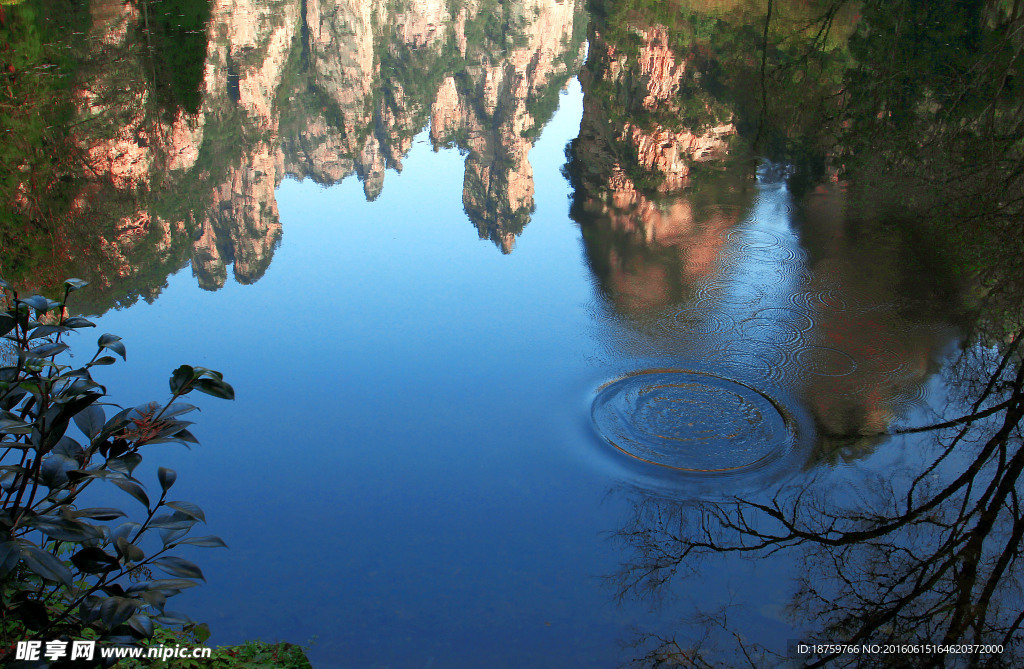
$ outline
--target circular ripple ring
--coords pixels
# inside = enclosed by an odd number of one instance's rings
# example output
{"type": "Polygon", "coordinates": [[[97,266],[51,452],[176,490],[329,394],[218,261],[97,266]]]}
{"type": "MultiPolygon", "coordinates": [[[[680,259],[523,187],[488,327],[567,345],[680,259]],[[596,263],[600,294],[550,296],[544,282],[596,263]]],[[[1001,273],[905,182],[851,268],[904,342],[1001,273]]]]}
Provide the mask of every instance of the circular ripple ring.
{"type": "Polygon", "coordinates": [[[703,473],[728,472],[755,468],[777,458],[792,448],[796,440],[796,423],[785,407],[768,395],[743,382],[709,373],[690,370],[645,370],[609,383],[600,389],[592,407],[592,419],[599,434],[614,447],[627,455],[649,463],[681,471],[703,473]]]}

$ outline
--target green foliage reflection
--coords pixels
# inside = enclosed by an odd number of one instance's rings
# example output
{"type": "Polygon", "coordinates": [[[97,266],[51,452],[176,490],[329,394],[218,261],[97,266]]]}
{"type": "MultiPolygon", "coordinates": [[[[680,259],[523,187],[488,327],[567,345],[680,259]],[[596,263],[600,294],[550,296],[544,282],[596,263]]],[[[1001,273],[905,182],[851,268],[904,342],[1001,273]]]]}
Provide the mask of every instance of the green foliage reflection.
{"type": "Polygon", "coordinates": [[[202,101],[204,69],[207,49],[207,26],[211,13],[211,0],[137,0],[144,16],[145,37],[149,50],[152,66],[151,74],[157,98],[164,107],[172,112],[180,108],[190,115],[198,112],[202,101]]]}

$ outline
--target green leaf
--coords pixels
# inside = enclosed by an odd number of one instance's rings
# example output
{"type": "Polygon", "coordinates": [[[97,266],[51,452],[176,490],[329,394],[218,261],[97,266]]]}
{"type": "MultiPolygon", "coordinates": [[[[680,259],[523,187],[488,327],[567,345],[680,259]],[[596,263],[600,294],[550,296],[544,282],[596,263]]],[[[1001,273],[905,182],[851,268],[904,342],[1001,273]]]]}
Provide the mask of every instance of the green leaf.
{"type": "Polygon", "coordinates": [[[88,367],[95,366],[99,366],[110,365],[115,364],[116,360],[113,356],[103,356],[98,358],[87,365],[88,367]]]}
{"type": "Polygon", "coordinates": [[[73,470],[77,467],[77,462],[74,460],[65,456],[51,453],[51,455],[45,459],[39,471],[40,475],[40,481],[49,488],[53,489],[63,487],[68,481],[66,471],[73,470]]]}
{"type": "Polygon", "coordinates": [[[166,573],[176,577],[191,578],[205,580],[200,568],[193,563],[182,558],[171,556],[160,558],[151,562],[166,573]]]}
{"type": "Polygon", "coordinates": [[[211,633],[207,623],[202,623],[194,627],[193,633],[199,644],[204,644],[210,637],[211,633]]]}
{"type": "Polygon", "coordinates": [[[82,446],[75,440],[70,437],[65,436],[53,447],[52,454],[59,455],[77,461],[84,453],[82,446]]]}
{"type": "Polygon", "coordinates": [[[159,467],[158,472],[158,477],[161,487],[164,492],[168,491],[174,483],[177,475],[175,471],[171,469],[163,467],[159,467]]]}
{"type": "Polygon", "coordinates": [[[62,373],[56,378],[61,380],[80,379],[86,383],[91,388],[96,388],[104,392],[106,390],[101,386],[93,382],[87,369],[81,368],[83,369],[75,369],[66,371],[62,373]]]}
{"type": "Polygon", "coordinates": [[[63,326],[74,329],[88,327],[96,327],[94,323],[83,317],[76,316],[65,319],[63,326]]]}
{"type": "Polygon", "coordinates": [[[79,571],[86,573],[99,574],[107,572],[118,568],[119,564],[117,558],[108,554],[98,547],[86,547],[77,552],[71,557],[71,561],[79,571]]]}
{"type": "Polygon", "coordinates": [[[155,618],[156,621],[164,625],[187,625],[192,623],[192,620],[185,614],[178,612],[165,612],[165,613],[155,618]]]}
{"type": "Polygon", "coordinates": [[[170,389],[173,394],[186,394],[185,387],[194,379],[196,375],[193,368],[188,365],[180,365],[173,373],[169,380],[170,389]]]}
{"type": "Polygon", "coordinates": [[[34,295],[27,298],[20,300],[20,302],[29,306],[38,312],[45,313],[53,309],[63,306],[62,304],[48,299],[40,295],[34,295]]]}
{"type": "Polygon", "coordinates": [[[78,482],[85,479],[96,478],[110,478],[118,474],[104,470],[96,469],[85,470],[79,469],[66,471],[66,474],[71,482],[78,482]]]}
{"type": "Polygon", "coordinates": [[[135,614],[127,621],[130,628],[144,638],[148,639],[152,637],[154,633],[154,626],[152,620],[148,615],[140,614],[135,614]]]}
{"type": "Polygon", "coordinates": [[[74,278],[70,278],[66,280],[65,279],[64,284],[68,292],[72,292],[83,288],[90,283],[82,279],[74,278]]]}
{"type": "Polygon", "coordinates": [[[72,574],[66,565],[50,553],[25,542],[21,547],[21,558],[28,569],[46,580],[59,582],[68,588],[72,588],[72,574]]]}
{"type": "Polygon", "coordinates": [[[193,384],[194,389],[199,391],[219,398],[231,400],[235,399],[233,387],[227,383],[219,379],[213,378],[201,378],[196,380],[193,384]]]}
{"type": "Polygon", "coordinates": [[[51,423],[61,422],[65,425],[60,435],[62,435],[70,419],[101,398],[102,394],[94,392],[76,392],[85,390],[89,384],[76,385],[81,381],[76,381],[75,393],[70,392],[66,395],[61,396],[59,402],[55,401],[51,411],[56,410],[56,414],[46,416],[51,423]]]}
{"type": "Polygon", "coordinates": [[[148,582],[148,588],[152,590],[169,591],[181,590],[197,586],[199,584],[194,581],[183,578],[173,578],[171,579],[157,579],[148,582]]]}
{"type": "Polygon", "coordinates": [[[32,432],[32,425],[19,420],[0,419],[0,433],[13,434],[28,434],[32,432]]]}
{"type": "Polygon", "coordinates": [[[199,410],[198,406],[186,403],[173,403],[165,408],[162,413],[162,418],[169,419],[190,412],[199,410]]]}
{"type": "Polygon", "coordinates": [[[183,429],[174,434],[172,440],[186,445],[190,443],[195,444],[199,443],[195,436],[187,429],[183,429]]]}
{"type": "Polygon", "coordinates": [[[100,617],[108,628],[112,630],[127,621],[138,609],[137,604],[132,600],[120,597],[109,597],[101,603],[100,612],[100,617]]]}
{"type": "MultiPolygon", "coordinates": [[[[164,548],[168,548],[176,545],[182,539],[186,537],[191,530],[192,526],[191,525],[183,529],[171,530],[160,530],[160,538],[164,548]]],[[[192,524],[194,525],[194,520],[192,524]]]]}
{"type": "Polygon", "coordinates": [[[138,522],[130,521],[121,524],[113,531],[111,536],[115,538],[126,538],[133,533],[138,531],[141,526],[138,522]]]}
{"type": "Polygon", "coordinates": [[[164,504],[169,507],[185,515],[205,523],[206,522],[205,515],[200,507],[192,503],[184,501],[169,501],[164,504]]]}
{"type": "Polygon", "coordinates": [[[17,323],[16,319],[12,316],[5,312],[0,313],[0,336],[6,335],[16,327],[17,323]]]}
{"type": "Polygon", "coordinates": [[[28,352],[34,357],[41,358],[49,358],[57,355],[69,349],[68,345],[64,343],[56,343],[48,342],[32,349],[28,352]]]}
{"type": "Polygon", "coordinates": [[[108,349],[121,356],[126,361],[126,351],[120,337],[109,333],[101,336],[98,340],[98,346],[102,349],[108,349]]]}
{"type": "Polygon", "coordinates": [[[219,537],[212,535],[207,536],[187,538],[176,543],[181,544],[193,545],[199,547],[222,547],[227,548],[226,543],[219,537]]]}
{"type": "Polygon", "coordinates": [[[161,419],[161,423],[156,435],[162,438],[174,435],[193,424],[191,421],[167,420],[165,421],[161,419]]]}
{"type": "Polygon", "coordinates": [[[21,485],[23,478],[28,472],[23,467],[17,466],[5,466],[3,471],[0,475],[0,489],[9,495],[21,485]]]}
{"type": "Polygon", "coordinates": [[[70,520],[51,517],[37,517],[28,521],[26,525],[33,527],[54,540],[80,543],[102,537],[101,533],[94,527],[85,523],[70,520]]]}
{"type": "Polygon", "coordinates": [[[24,381],[17,385],[22,390],[32,394],[38,402],[42,396],[42,391],[38,382],[32,381],[24,381]]]}
{"type": "Polygon", "coordinates": [[[164,548],[169,548],[178,544],[178,542],[185,538],[191,530],[196,524],[196,520],[190,520],[192,524],[177,530],[160,530],[160,541],[164,543],[164,548]]]}
{"type": "Polygon", "coordinates": [[[50,325],[41,325],[32,331],[29,336],[29,340],[31,340],[47,336],[58,333],[63,333],[69,331],[69,328],[64,326],[50,325]]]}
{"type": "Polygon", "coordinates": [[[142,456],[133,452],[128,452],[119,457],[108,459],[106,463],[110,469],[124,473],[130,476],[134,470],[142,461],[142,456]]]}
{"type": "Polygon", "coordinates": [[[17,564],[20,559],[20,545],[14,541],[5,541],[0,543],[0,579],[3,579],[17,564]]]}
{"type": "Polygon", "coordinates": [[[157,590],[148,590],[140,593],[140,595],[145,601],[158,611],[163,612],[166,604],[167,597],[161,592],[157,590]]]}
{"type": "Polygon", "coordinates": [[[120,517],[126,517],[127,514],[120,509],[108,507],[91,507],[89,508],[75,510],[71,512],[74,517],[87,518],[94,520],[107,521],[114,520],[120,517]]]}
{"type": "Polygon", "coordinates": [[[115,541],[115,548],[119,555],[129,562],[133,562],[138,563],[145,559],[145,553],[140,547],[130,542],[125,537],[118,537],[115,541]]]}
{"type": "Polygon", "coordinates": [[[150,507],[150,501],[142,486],[137,482],[125,479],[113,478],[111,480],[115,485],[123,490],[145,505],[147,509],[150,507]]]}
{"type": "Polygon", "coordinates": [[[91,440],[103,429],[106,419],[103,409],[99,406],[93,404],[88,406],[74,416],[74,421],[78,428],[91,440]]]}
{"type": "Polygon", "coordinates": [[[175,514],[161,514],[153,518],[149,525],[149,528],[171,530],[183,530],[191,528],[197,521],[193,519],[175,514]]]}

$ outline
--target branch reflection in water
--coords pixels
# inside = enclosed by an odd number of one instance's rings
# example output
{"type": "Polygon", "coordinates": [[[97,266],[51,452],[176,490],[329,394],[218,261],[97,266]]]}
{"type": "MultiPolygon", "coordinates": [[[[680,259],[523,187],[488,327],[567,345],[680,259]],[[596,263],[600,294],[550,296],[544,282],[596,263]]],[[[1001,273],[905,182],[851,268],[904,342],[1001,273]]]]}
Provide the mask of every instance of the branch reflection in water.
{"type": "MultiPolygon", "coordinates": [[[[933,444],[922,466],[867,478],[854,490],[815,484],[784,489],[766,499],[738,499],[726,502],[702,501],[689,504],[652,498],[637,498],[632,518],[615,536],[632,555],[613,580],[620,596],[653,596],[676,577],[696,576],[711,557],[734,553],[757,559],[778,556],[802,566],[789,607],[796,622],[806,628],[809,642],[859,644],[995,644],[1005,646],[1003,654],[979,653],[958,658],[976,666],[1021,666],[1021,648],[1017,636],[1024,618],[1019,605],[1020,544],[1024,533],[1024,519],[1017,490],[1024,464],[1020,426],[1024,411],[1024,372],[1018,351],[1019,336],[997,358],[994,350],[978,346],[967,351],[953,368],[971,400],[968,414],[903,433],[927,433],[933,444]]],[[[656,666],[713,666],[723,635],[748,657],[760,657],[757,666],[779,650],[750,645],[728,625],[727,611],[693,618],[703,633],[690,641],[658,638],[643,662],[656,666]]],[[[890,666],[944,666],[943,654],[890,657],[874,654],[843,657],[830,653],[804,658],[806,666],[890,666]]],[[[893,435],[892,447],[900,447],[901,436],[893,435]]]]}
{"type": "MultiPolygon", "coordinates": [[[[755,560],[760,577],[789,570],[792,581],[783,615],[804,641],[860,647],[861,653],[794,653],[795,639],[771,639],[743,624],[748,601],[708,610],[696,606],[679,635],[640,634],[635,638],[639,666],[1022,666],[1020,560],[1024,521],[1019,498],[1024,460],[1024,365],[1021,358],[1021,217],[1022,213],[1021,92],[1014,75],[1021,61],[1022,3],[864,3],[841,62],[827,63],[816,81],[840,94],[806,101],[800,114],[789,114],[787,97],[761,95],[761,103],[736,99],[734,122],[741,140],[753,136],[754,149],[795,168],[788,182],[806,218],[806,195],[827,171],[814,166],[833,165],[844,192],[844,219],[854,235],[896,228],[935,252],[937,266],[917,270],[938,284],[950,276],[965,279],[949,296],[973,316],[956,357],[938,371],[949,396],[928,398],[935,416],[896,411],[870,420],[829,409],[831,379],[816,384],[811,400],[817,431],[815,456],[802,476],[768,490],[710,494],[686,501],[639,489],[634,493],[631,517],[613,536],[626,552],[622,566],[609,580],[619,598],[659,599],[728,572],[741,559],[755,560]],[[920,652],[865,652],[874,645],[920,646],[920,652]],[[976,645],[957,655],[932,650],[928,646],[976,645]],[[816,110],[830,123],[804,123],[798,117],[816,110]],[[873,456],[844,469],[847,453],[873,456]]],[[[760,73],[737,66],[762,94],[799,74],[798,59],[782,63],[769,2],[761,43],[760,73]]],[[[815,224],[798,231],[814,265],[815,224]]],[[[831,3],[818,21],[827,36],[841,3],[831,3]]],[[[841,54],[813,42],[809,57],[841,54]]],[[[884,273],[874,264],[854,268],[860,276],[884,273]]],[[[901,261],[920,262],[921,254],[908,253],[901,261]]]]}

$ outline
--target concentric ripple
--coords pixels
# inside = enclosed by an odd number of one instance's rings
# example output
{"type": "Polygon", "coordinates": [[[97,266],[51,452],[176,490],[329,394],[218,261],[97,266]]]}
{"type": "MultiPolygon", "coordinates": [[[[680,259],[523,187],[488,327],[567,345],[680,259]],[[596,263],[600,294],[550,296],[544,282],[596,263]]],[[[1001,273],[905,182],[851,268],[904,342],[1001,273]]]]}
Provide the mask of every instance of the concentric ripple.
{"type": "Polygon", "coordinates": [[[858,367],[857,361],[847,353],[838,349],[824,346],[809,346],[796,351],[795,357],[804,369],[816,375],[836,377],[849,375],[854,373],[858,367]]]}
{"type": "Polygon", "coordinates": [[[727,315],[707,310],[703,310],[692,307],[686,307],[668,315],[659,322],[662,328],[668,333],[677,335],[684,334],[716,335],[728,332],[735,327],[735,322],[727,315]]]}
{"type": "Polygon", "coordinates": [[[600,435],[623,453],[646,462],[682,471],[712,473],[750,469],[776,459],[791,450],[796,440],[796,423],[792,416],[780,403],[753,387],[742,382],[708,373],[690,370],[646,370],[622,378],[603,387],[593,402],[591,419],[600,435]]]}
{"type": "Polygon", "coordinates": [[[737,252],[744,254],[759,254],[774,261],[781,261],[786,262],[795,260],[802,255],[781,235],[773,231],[756,228],[746,228],[731,231],[727,236],[727,241],[733,244],[737,252]]]}
{"type": "Polygon", "coordinates": [[[840,312],[848,310],[850,306],[846,298],[840,291],[833,289],[809,291],[794,293],[790,298],[790,303],[796,308],[806,310],[828,310],[836,312],[840,312]]]}

